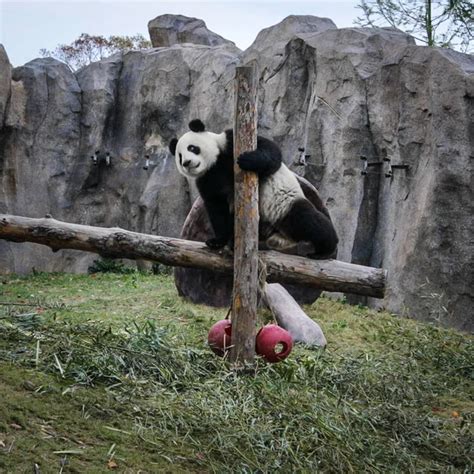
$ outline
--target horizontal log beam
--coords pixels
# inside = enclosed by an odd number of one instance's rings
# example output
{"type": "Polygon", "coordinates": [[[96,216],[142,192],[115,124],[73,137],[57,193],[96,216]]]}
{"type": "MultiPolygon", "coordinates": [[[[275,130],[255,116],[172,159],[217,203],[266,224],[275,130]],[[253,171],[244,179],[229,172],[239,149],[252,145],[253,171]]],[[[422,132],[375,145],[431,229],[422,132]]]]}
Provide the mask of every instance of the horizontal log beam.
{"type": "MultiPolygon", "coordinates": [[[[206,269],[229,274],[233,272],[233,259],[230,253],[211,251],[204,243],[174,238],[156,236],[128,231],[120,228],[106,228],[68,223],[50,218],[31,218],[4,214],[0,214],[0,239],[16,242],[30,242],[49,246],[54,251],[62,249],[73,249],[96,253],[106,257],[115,258],[144,259],[159,262],[166,265],[206,269]]],[[[268,281],[309,285],[328,291],[332,291],[357,294],[380,298],[384,297],[386,274],[385,270],[333,260],[314,260],[272,251],[260,251],[259,256],[266,265],[268,281]]]]}

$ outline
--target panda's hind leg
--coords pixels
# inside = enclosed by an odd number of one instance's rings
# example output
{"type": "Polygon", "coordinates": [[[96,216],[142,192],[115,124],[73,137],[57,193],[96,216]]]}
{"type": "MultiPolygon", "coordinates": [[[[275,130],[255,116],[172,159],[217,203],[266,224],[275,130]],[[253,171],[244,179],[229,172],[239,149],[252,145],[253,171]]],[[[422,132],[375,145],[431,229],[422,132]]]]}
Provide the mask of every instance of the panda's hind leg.
{"type": "Polygon", "coordinates": [[[266,239],[266,244],[268,248],[272,250],[276,250],[283,253],[297,253],[298,248],[297,247],[297,243],[285,237],[279,233],[274,233],[266,239]]]}
{"type": "Polygon", "coordinates": [[[313,258],[328,258],[333,255],[337,247],[338,239],[336,232],[330,219],[324,214],[315,208],[311,202],[306,199],[297,199],[293,203],[286,215],[278,224],[278,230],[289,238],[297,242],[307,241],[311,243],[314,248],[313,258]]]}

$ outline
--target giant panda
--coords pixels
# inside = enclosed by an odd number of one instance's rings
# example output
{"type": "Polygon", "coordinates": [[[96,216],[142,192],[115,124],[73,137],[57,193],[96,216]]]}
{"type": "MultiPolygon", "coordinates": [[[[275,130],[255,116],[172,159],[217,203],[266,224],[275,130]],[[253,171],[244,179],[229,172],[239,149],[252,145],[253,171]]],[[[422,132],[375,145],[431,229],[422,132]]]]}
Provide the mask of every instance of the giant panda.
{"type": "MultiPolygon", "coordinates": [[[[264,229],[268,242],[275,242],[282,238],[295,243],[302,242],[311,242],[313,250],[311,258],[324,258],[334,253],[338,242],[338,237],[329,216],[317,209],[305,196],[295,175],[282,161],[282,155],[278,146],[271,140],[258,136],[256,151],[242,153],[236,161],[243,170],[257,172],[259,180],[259,203],[260,229],[264,229]]],[[[173,138],[169,145],[170,152],[174,155],[178,171],[187,178],[195,179],[198,190],[204,202],[215,237],[206,241],[206,245],[212,249],[219,249],[233,242],[233,211],[234,181],[233,130],[229,129],[219,134],[206,131],[204,123],[196,118],[189,123],[190,131],[178,138],[173,138]]]]}

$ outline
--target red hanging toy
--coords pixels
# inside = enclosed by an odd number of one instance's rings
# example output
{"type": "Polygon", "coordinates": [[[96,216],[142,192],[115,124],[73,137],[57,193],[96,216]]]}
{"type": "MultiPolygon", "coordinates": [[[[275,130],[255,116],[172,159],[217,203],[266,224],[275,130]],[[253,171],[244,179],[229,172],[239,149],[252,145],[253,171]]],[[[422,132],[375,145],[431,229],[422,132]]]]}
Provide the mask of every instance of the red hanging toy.
{"type": "Polygon", "coordinates": [[[267,362],[274,363],[284,360],[291,352],[293,344],[292,338],[289,332],[282,328],[274,324],[270,324],[263,327],[258,333],[256,339],[256,352],[264,358],[267,362]]]}
{"type": "Polygon", "coordinates": [[[225,319],[217,322],[210,328],[208,335],[208,343],[210,347],[213,352],[220,356],[224,356],[226,352],[227,352],[231,345],[231,331],[232,325],[229,319],[225,319]]]}

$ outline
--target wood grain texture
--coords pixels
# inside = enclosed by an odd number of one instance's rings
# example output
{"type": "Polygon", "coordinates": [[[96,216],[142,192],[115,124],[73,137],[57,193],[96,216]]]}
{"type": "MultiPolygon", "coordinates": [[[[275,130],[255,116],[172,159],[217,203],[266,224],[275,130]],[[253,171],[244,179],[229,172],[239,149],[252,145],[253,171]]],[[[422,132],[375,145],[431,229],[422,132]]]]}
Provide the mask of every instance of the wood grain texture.
{"type": "MultiPolygon", "coordinates": [[[[222,251],[212,251],[204,243],[175,238],[163,237],[133,232],[118,228],[106,228],[68,223],[50,218],[31,218],[0,213],[0,239],[18,242],[30,242],[46,245],[54,250],[65,249],[73,249],[97,253],[105,257],[116,258],[142,259],[154,261],[172,266],[208,269],[217,272],[233,274],[233,257],[222,251]]],[[[259,256],[266,265],[269,282],[303,283],[324,290],[366,295],[383,299],[385,290],[386,270],[332,260],[311,260],[303,257],[288,255],[273,251],[260,251],[259,256]]]]}
{"type": "Polygon", "coordinates": [[[257,146],[257,82],[254,67],[237,67],[235,81],[234,144],[234,208],[235,212],[234,229],[234,275],[232,305],[232,346],[229,356],[231,362],[239,364],[252,363],[255,357],[255,346],[257,307],[258,277],[258,225],[259,221],[258,206],[258,174],[241,170],[236,160],[243,152],[255,150],[257,146]]]}

